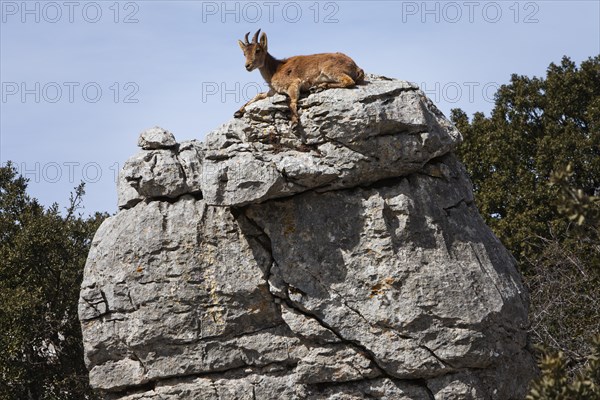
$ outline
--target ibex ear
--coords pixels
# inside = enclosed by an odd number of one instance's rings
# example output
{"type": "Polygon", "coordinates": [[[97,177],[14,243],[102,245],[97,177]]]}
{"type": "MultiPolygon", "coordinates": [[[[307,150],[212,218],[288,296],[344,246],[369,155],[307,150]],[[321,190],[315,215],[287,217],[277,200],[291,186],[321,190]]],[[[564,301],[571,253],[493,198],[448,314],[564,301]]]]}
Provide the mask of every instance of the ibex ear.
{"type": "Polygon", "coordinates": [[[268,45],[267,41],[267,37],[266,33],[263,32],[260,38],[260,43],[262,47],[263,47],[265,51],[267,51],[267,47],[268,45]]]}
{"type": "Polygon", "coordinates": [[[238,44],[242,50],[245,50],[246,45],[240,40],[238,40],[238,44]]]}

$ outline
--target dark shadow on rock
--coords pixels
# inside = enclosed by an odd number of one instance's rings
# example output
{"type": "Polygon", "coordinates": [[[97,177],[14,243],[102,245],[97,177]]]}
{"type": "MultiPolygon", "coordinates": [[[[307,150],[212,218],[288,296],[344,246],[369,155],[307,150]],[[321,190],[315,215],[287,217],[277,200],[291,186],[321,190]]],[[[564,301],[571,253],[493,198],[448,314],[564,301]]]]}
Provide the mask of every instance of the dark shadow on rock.
{"type": "Polygon", "coordinates": [[[329,298],[331,285],[345,280],[347,273],[343,252],[352,250],[359,242],[364,223],[362,206],[358,197],[348,196],[339,192],[317,193],[310,192],[282,200],[275,200],[248,206],[245,215],[263,230],[270,240],[273,258],[279,267],[278,272],[286,283],[300,292],[316,298],[329,298]]]}
{"type": "MultiPolygon", "coordinates": [[[[471,189],[466,172],[453,155],[447,155],[436,161],[449,172],[450,176],[443,178],[430,176],[423,174],[416,174],[407,179],[408,184],[402,192],[412,200],[409,208],[406,235],[402,240],[409,240],[416,246],[424,248],[435,248],[440,245],[436,241],[436,235],[441,235],[451,258],[462,258],[461,254],[453,254],[459,243],[471,243],[471,248],[483,271],[484,276],[489,275],[484,266],[491,264],[494,270],[489,279],[498,279],[496,283],[504,285],[503,294],[507,296],[511,290],[518,291],[521,299],[513,298],[505,305],[507,315],[525,317],[524,304],[528,304],[526,288],[508,288],[515,283],[521,285],[521,278],[517,270],[515,260],[485,223],[473,200],[471,189]],[[498,278],[492,276],[497,274],[498,278]]],[[[388,217],[388,225],[393,229],[395,217],[388,217]]]]}

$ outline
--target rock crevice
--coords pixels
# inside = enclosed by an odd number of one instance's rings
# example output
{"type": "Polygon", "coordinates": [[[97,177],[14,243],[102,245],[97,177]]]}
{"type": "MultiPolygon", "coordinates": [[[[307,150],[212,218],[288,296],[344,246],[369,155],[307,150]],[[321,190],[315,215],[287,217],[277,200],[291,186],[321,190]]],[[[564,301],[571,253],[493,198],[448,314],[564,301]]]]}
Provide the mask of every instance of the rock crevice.
{"type": "Polygon", "coordinates": [[[308,95],[300,101],[300,130],[291,133],[282,95],[250,105],[243,118],[231,120],[207,136],[206,141],[177,142],[171,133],[158,127],[142,132],[138,143],[142,150],[128,160],[118,178],[119,213],[103,222],[94,239],[86,265],[79,308],[90,382],[110,399],[384,399],[517,399],[523,396],[535,367],[527,346],[527,296],[511,256],[484,223],[475,206],[469,178],[452,153],[461,135],[414,84],[371,75],[356,89],[333,89],[308,95]]]}

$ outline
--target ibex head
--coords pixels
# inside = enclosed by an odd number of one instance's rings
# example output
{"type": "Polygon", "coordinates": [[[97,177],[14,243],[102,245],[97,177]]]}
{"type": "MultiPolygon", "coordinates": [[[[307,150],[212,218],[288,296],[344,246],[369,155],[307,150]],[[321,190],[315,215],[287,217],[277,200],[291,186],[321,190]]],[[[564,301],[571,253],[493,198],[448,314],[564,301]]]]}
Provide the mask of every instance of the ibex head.
{"type": "Polygon", "coordinates": [[[257,41],[260,29],[254,34],[251,44],[248,40],[249,32],[245,35],[245,41],[238,40],[238,43],[246,58],[245,67],[249,72],[257,68],[261,68],[264,64],[267,51],[267,35],[263,32],[260,38],[260,42],[257,41]]]}

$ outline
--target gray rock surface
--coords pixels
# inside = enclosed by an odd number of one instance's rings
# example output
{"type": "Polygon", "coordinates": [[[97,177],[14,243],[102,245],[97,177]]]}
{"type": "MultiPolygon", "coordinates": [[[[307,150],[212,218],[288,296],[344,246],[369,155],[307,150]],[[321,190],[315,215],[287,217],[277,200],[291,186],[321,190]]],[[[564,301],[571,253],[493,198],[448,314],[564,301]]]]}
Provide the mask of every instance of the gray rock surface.
{"type": "Polygon", "coordinates": [[[170,132],[159,127],[155,127],[147,130],[141,133],[138,140],[138,146],[146,150],[174,148],[177,144],[174,135],[170,132]]]}
{"type": "MultiPolygon", "coordinates": [[[[145,199],[175,199],[184,194],[197,194],[201,192],[202,166],[202,160],[204,152],[203,143],[192,140],[166,148],[154,149],[146,149],[140,145],[142,151],[128,159],[119,173],[118,188],[118,208],[129,208],[145,199]]],[[[138,144],[144,143],[141,138],[148,130],[141,134],[138,144]]]]}
{"type": "Polygon", "coordinates": [[[120,212],[105,221],[96,233],[85,269],[79,310],[91,383],[109,399],[450,399],[521,399],[536,368],[527,347],[527,296],[511,256],[484,223],[475,206],[468,176],[451,152],[461,136],[414,84],[370,75],[366,84],[353,89],[329,90],[307,96],[300,101],[301,131],[290,133],[282,96],[252,104],[243,119],[234,119],[208,135],[205,143],[193,141],[178,144],[159,128],[142,133],[141,152],[128,160],[121,173],[118,186],[120,212]]]}

